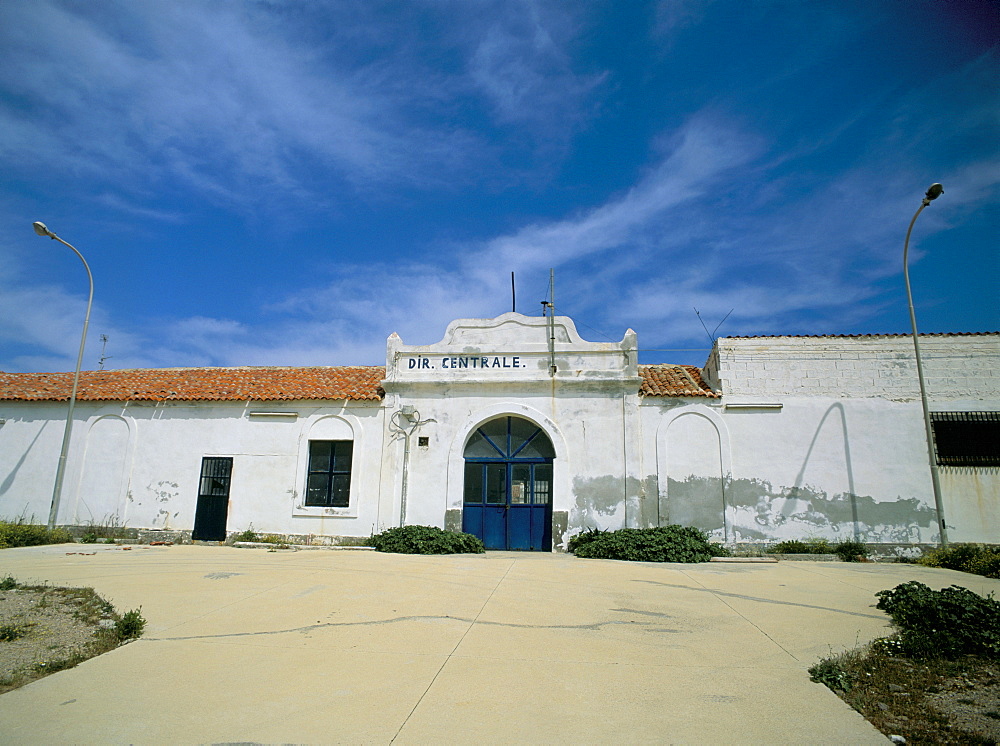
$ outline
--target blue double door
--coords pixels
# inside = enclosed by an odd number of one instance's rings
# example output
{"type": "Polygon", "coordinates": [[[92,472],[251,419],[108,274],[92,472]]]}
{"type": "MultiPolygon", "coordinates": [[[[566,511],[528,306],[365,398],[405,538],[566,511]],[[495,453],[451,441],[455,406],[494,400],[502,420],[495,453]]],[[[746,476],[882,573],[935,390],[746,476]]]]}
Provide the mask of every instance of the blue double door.
{"type": "Polygon", "coordinates": [[[488,549],[551,551],[553,451],[550,440],[534,423],[515,417],[502,417],[484,424],[474,433],[465,450],[465,473],[463,519],[463,530],[481,538],[488,549]]]}

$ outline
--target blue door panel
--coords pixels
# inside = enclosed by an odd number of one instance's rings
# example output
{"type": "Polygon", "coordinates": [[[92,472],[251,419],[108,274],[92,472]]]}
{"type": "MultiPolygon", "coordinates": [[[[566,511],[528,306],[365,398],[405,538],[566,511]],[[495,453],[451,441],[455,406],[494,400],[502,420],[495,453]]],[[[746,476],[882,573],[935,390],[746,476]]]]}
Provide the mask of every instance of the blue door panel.
{"type": "Polygon", "coordinates": [[[465,504],[463,512],[463,532],[482,538],[483,534],[483,506],[471,505],[465,504]]]}
{"type": "Polygon", "coordinates": [[[548,513],[547,505],[533,506],[530,508],[531,518],[531,549],[536,550],[541,550],[546,547],[551,547],[551,520],[548,513]]]}
{"type": "Polygon", "coordinates": [[[487,549],[497,549],[502,550],[507,548],[506,525],[505,515],[507,511],[505,506],[491,506],[483,508],[484,522],[483,533],[481,537],[487,549]]]}
{"type": "Polygon", "coordinates": [[[510,507],[508,514],[508,548],[512,550],[530,550],[536,548],[532,545],[531,534],[531,521],[533,511],[530,506],[515,505],[510,507]]]}

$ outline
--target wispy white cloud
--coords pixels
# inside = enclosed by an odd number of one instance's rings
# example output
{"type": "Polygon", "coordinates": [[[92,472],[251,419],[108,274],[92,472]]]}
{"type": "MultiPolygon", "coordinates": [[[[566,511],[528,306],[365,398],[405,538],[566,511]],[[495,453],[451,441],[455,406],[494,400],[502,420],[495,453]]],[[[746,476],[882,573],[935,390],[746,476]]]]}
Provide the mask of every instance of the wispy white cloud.
{"type": "Polygon", "coordinates": [[[492,103],[500,122],[541,121],[550,125],[555,118],[574,120],[581,111],[580,105],[587,95],[607,77],[604,73],[577,74],[572,68],[572,61],[563,44],[555,35],[566,36],[572,33],[573,21],[550,6],[531,0],[494,4],[487,15],[478,6],[474,11],[479,18],[489,18],[487,23],[472,24],[474,50],[468,63],[469,73],[474,84],[492,103]]]}
{"type": "Polygon", "coordinates": [[[391,180],[419,180],[435,166],[437,172],[458,169],[472,138],[460,132],[425,128],[407,116],[413,101],[394,88],[391,98],[370,82],[362,70],[333,66],[313,49],[303,49],[251,13],[242,13],[238,7],[188,3],[129,6],[110,28],[97,8],[81,6],[71,10],[49,1],[30,5],[9,4],[4,14],[9,64],[0,75],[0,84],[26,104],[19,112],[4,112],[2,152],[7,161],[29,167],[69,168],[104,181],[174,178],[214,197],[245,200],[270,188],[283,192],[312,188],[302,164],[319,163],[335,171],[346,184],[391,180]],[[28,29],[45,27],[44,38],[28,29]],[[54,47],[65,51],[56,57],[47,51],[54,47]]]}
{"type": "Polygon", "coordinates": [[[620,249],[625,246],[640,243],[651,229],[662,235],[662,218],[673,210],[702,196],[735,168],[748,163],[758,155],[762,144],[759,138],[734,129],[706,114],[694,117],[669,139],[672,147],[662,161],[651,168],[648,174],[624,194],[571,218],[528,226],[512,235],[491,240],[483,253],[501,266],[527,270],[558,266],[597,253],[620,249]]]}
{"type": "Polygon", "coordinates": [[[516,9],[501,3],[489,24],[470,7],[458,15],[478,19],[473,31],[455,32],[459,53],[467,56],[467,69],[435,68],[409,48],[414,31],[342,6],[326,45],[302,45],[297,35],[308,21],[277,6],[207,5],[195,2],[121,6],[112,11],[98,4],[77,6],[42,0],[30,5],[6,4],[0,12],[6,63],[0,67],[0,86],[23,105],[0,113],[0,156],[19,167],[68,169],[105,183],[156,181],[194,189],[224,206],[267,205],[279,195],[309,201],[336,182],[362,192],[389,185],[440,186],[480,178],[475,164],[494,160],[495,149],[455,117],[443,124],[440,116],[466,108],[476,88],[485,93],[499,122],[543,120],[553,126],[574,119],[581,100],[597,79],[575,74],[550,29],[564,23],[559,16],[528,1],[516,9]],[[365,38],[366,22],[391,31],[390,38],[365,38]],[[339,45],[361,45],[364,52],[349,59],[337,53],[339,45]],[[44,36],[30,29],[46,28],[44,36]]]}
{"type": "MultiPolygon", "coordinates": [[[[935,205],[921,220],[921,238],[958,226],[997,196],[1000,163],[981,145],[999,126],[990,81],[996,53],[901,92],[888,85],[814,127],[778,136],[754,118],[752,96],[783,92],[801,64],[822,65],[854,30],[836,10],[836,30],[753,89],[677,96],[697,112],[672,125],[684,113],[657,109],[642,131],[662,133],[631,151],[652,153],[628,187],[602,191],[601,178],[574,164],[590,201],[535,210],[531,196],[504,191],[529,171],[536,185],[552,174],[558,147],[535,159],[541,142],[568,148],[619,81],[574,56],[586,10],[559,3],[451,2],[299,4],[271,3],[75,4],[42,0],[0,6],[0,156],[21,179],[42,171],[79,186],[80,200],[128,218],[181,227],[192,223],[183,212],[204,202],[253,217],[291,202],[313,214],[352,209],[350,194],[386,208],[365,215],[371,223],[401,221],[393,207],[423,189],[442,226],[466,207],[460,199],[438,199],[489,182],[469,200],[511,206],[509,229],[482,227],[478,238],[447,241],[448,227],[429,227],[428,236],[386,231],[381,243],[347,258],[324,247],[303,248],[301,278],[248,287],[246,304],[186,315],[165,308],[128,318],[100,294],[91,333],[109,333],[113,366],[380,363],[386,334],[397,330],[407,343],[434,343],[454,317],[496,315],[509,309],[509,273],[516,270],[521,309],[535,314],[550,266],[556,268],[558,308],[615,338],[634,325],[645,345],[704,343],[694,305],[710,323],[735,310],[722,333],[839,331],[877,316],[888,302],[885,288],[899,272],[902,233],[929,182],[944,181],[948,210],[935,205]],[[336,265],[337,280],[324,282],[305,267],[336,265]],[[392,243],[403,234],[410,245],[397,252],[392,243]],[[942,99],[959,103],[937,113],[942,99]],[[44,38],[25,30],[45,27],[44,38]]],[[[0,340],[9,350],[0,367],[71,368],[85,301],[50,279],[38,283],[37,265],[18,275],[22,238],[8,240],[0,219],[0,340]]],[[[670,2],[650,10],[657,43],[698,25],[710,4],[670,2]]],[[[235,258],[231,253],[213,267],[223,279],[235,258]]],[[[31,218],[7,212],[26,231],[31,218]]],[[[93,338],[87,360],[97,360],[93,338]]]]}

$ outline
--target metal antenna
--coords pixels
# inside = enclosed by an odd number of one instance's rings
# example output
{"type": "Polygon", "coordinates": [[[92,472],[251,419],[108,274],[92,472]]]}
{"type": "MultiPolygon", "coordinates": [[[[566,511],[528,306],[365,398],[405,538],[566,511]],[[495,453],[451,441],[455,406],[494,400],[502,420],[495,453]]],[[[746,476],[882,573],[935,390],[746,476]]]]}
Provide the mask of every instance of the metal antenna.
{"type": "Polygon", "coordinates": [[[515,274],[512,270],[511,275],[511,284],[512,306],[512,312],[516,312],[516,303],[515,280],[515,274]]]}
{"type": "Polygon", "coordinates": [[[735,309],[731,309],[715,328],[711,333],[709,333],[707,327],[701,317],[697,308],[693,308],[710,341],[713,345],[715,341],[715,334],[722,325],[735,309]]]}
{"type": "Polygon", "coordinates": [[[105,360],[110,359],[114,356],[107,356],[105,353],[108,340],[108,336],[105,334],[101,334],[100,339],[102,343],[102,349],[101,356],[99,360],[99,370],[102,371],[104,370],[104,364],[105,360]]]}

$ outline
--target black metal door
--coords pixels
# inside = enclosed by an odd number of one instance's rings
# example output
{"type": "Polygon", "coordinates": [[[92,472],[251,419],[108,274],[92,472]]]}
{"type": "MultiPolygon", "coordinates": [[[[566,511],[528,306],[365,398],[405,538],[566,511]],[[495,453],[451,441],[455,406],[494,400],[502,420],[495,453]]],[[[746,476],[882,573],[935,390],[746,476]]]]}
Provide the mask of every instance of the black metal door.
{"type": "Polygon", "coordinates": [[[192,540],[221,541],[225,540],[232,467],[233,461],[232,457],[203,457],[199,490],[192,540]]]}

